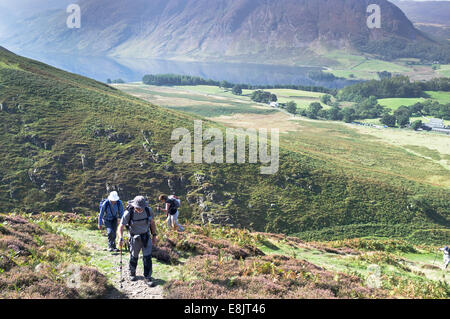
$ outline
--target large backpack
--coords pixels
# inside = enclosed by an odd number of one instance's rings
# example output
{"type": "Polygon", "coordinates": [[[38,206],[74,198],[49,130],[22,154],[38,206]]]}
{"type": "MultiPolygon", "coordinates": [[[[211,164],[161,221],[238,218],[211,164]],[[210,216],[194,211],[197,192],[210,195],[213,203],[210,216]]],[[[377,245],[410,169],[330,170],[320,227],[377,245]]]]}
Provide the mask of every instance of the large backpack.
{"type": "MultiPolygon", "coordinates": [[[[128,208],[127,209],[130,213],[130,219],[128,225],[125,225],[125,226],[129,232],[130,231],[130,227],[133,223],[134,219],[134,207],[130,205],[126,207],[128,208]]],[[[150,208],[146,206],[145,211],[147,215],[147,223],[150,224],[151,215],[150,208]]]]}
{"type": "Polygon", "coordinates": [[[101,210],[104,204],[104,203],[108,201],[107,199],[102,199],[99,204],[99,210],[101,210]]]}
{"type": "Polygon", "coordinates": [[[177,213],[178,209],[180,206],[180,201],[175,198],[170,198],[165,202],[170,204],[169,210],[169,214],[171,215],[175,215],[177,213]]]}

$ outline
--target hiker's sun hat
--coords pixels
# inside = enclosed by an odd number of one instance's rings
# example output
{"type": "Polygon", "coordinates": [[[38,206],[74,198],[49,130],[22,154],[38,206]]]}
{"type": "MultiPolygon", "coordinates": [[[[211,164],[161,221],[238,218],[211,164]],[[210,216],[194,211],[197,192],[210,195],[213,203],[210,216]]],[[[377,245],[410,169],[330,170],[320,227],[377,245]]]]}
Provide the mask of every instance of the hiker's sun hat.
{"type": "Polygon", "coordinates": [[[136,208],[145,209],[148,205],[146,199],[142,196],[137,196],[132,200],[127,203],[136,208]]]}
{"type": "Polygon", "coordinates": [[[108,200],[116,202],[116,201],[120,200],[120,197],[119,197],[117,192],[116,191],[112,191],[114,192],[111,192],[108,198],[108,200]]]}

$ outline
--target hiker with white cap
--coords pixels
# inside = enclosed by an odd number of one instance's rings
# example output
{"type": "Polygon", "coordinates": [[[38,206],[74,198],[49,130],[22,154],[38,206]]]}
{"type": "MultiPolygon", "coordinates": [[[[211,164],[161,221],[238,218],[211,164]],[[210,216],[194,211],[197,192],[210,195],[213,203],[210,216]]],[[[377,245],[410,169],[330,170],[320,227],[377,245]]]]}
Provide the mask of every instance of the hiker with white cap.
{"type": "Polygon", "coordinates": [[[121,220],[119,227],[119,244],[122,249],[123,242],[123,228],[126,226],[130,234],[130,260],[129,264],[130,278],[131,281],[137,281],[136,272],[140,250],[142,250],[143,255],[144,277],[146,282],[152,287],[155,285],[152,277],[152,245],[156,243],[156,226],[153,217],[153,211],[148,205],[146,199],[142,196],[138,196],[127,203],[127,208],[121,220]]]}
{"type": "Polygon", "coordinates": [[[450,248],[447,246],[438,249],[441,251],[443,251],[444,263],[443,269],[447,269],[448,265],[450,261],[450,248]]]}
{"type": "Polygon", "coordinates": [[[100,212],[98,220],[98,229],[101,230],[104,223],[107,230],[108,242],[108,248],[110,252],[117,252],[118,250],[116,247],[116,236],[118,223],[118,219],[122,218],[124,211],[123,205],[116,191],[110,193],[108,198],[101,201],[99,206],[100,212]]]}

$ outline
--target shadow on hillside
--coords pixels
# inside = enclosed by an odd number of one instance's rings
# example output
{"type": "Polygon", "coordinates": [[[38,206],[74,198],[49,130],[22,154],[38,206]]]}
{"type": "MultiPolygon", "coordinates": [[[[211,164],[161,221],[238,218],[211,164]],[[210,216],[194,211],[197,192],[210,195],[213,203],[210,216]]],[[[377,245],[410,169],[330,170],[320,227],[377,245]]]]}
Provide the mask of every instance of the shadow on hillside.
{"type": "Polygon", "coordinates": [[[450,225],[449,221],[446,217],[439,214],[439,213],[432,209],[428,207],[424,211],[424,212],[428,218],[432,220],[432,221],[445,227],[450,227],[450,225]]]}
{"type": "Polygon", "coordinates": [[[261,243],[268,248],[272,250],[278,250],[281,249],[269,241],[265,239],[261,241],[261,243]]]}

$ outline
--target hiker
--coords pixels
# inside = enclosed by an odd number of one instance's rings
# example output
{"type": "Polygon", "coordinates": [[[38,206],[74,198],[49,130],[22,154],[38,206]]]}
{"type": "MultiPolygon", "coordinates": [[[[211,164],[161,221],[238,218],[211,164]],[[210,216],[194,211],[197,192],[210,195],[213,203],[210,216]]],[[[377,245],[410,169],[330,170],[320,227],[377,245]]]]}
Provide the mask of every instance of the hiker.
{"type": "Polygon", "coordinates": [[[449,257],[450,252],[450,248],[447,246],[438,249],[439,251],[443,251],[444,269],[446,269],[447,268],[450,261],[450,255],[449,257]]]}
{"type": "Polygon", "coordinates": [[[119,227],[119,242],[120,248],[122,248],[123,242],[123,228],[126,226],[130,234],[130,259],[129,263],[130,279],[132,281],[137,281],[136,272],[140,250],[142,250],[143,256],[144,276],[145,280],[151,287],[155,286],[152,276],[152,245],[157,243],[156,226],[153,217],[153,212],[143,196],[136,196],[134,200],[127,202],[127,208],[121,220],[119,227]]]}
{"type": "Polygon", "coordinates": [[[116,191],[110,193],[108,198],[101,201],[99,206],[100,210],[98,221],[98,229],[101,230],[103,224],[106,226],[108,239],[108,250],[111,252],[117,252],[118,250],[116,247],[116,238],[118,222],[118,219],[122,218],[124,211],[123,205],[116,191]]]}
{"type": "Polygon", "coordinates": [[[172,227],[174,230],[178,227],[181,232],[185,230],[184,229],[178,222],[179,211],[178,209],[180,206],[181,201],[174,195],[169,196],[162,194],[158,198],[161,203],[165,204],[165,208],[160,208],[160,210],[166,213],[167,217],[167,223],[168,227],[172,227]]]}

